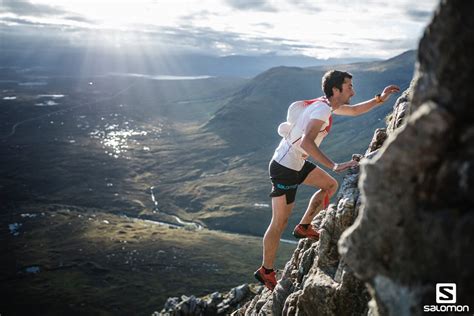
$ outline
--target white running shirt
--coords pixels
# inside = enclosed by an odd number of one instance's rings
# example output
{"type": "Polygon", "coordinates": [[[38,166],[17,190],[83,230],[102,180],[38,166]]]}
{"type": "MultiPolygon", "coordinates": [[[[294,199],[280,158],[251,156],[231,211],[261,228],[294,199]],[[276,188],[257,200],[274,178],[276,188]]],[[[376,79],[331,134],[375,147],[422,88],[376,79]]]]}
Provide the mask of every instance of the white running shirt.
{"type": "Polygon", "coordinates": [[[308,106],[302,113],[292,128],[288,136],[282,139],[279,145],[276,149],[272,158],[273,160],[286,167],[297,171],[301,170],[304,164],[305,160],[302,156],[308,154],[300,147],[301,139],[308,124],[311,119],[316,119],[324,121],[320,132],[315,140],[315,144],[319,147],[322,141],[328,134],[324,129],[329,125],[329,119],[331,115],[331,107],[321,101],[316,101],[308,106]],[[291,144],[297,140],[297,143],[291,144]]]}

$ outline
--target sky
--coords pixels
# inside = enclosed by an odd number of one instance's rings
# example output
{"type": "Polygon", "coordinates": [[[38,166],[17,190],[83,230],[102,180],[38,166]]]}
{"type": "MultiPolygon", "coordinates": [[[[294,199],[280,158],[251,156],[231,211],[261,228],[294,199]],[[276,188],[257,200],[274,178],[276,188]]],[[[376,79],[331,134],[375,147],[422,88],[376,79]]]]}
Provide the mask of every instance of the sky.
{"type": "Polygon", "coordinates": [[[399,0],[390,2],[379,0],[318,0],[187,0],[27,0],[0,0],[0,45],[8,45],[9,38],[29,40],[57,41],[66,45],[87,46],[105,46],[117,48],[138,47],[142,49],[166,52],[193,52],[220,56],[273,54],[282,55],[304,55],[319,58],[389,58],[411,49],[415,49],[438,4],[438,0],[399,0]]]}

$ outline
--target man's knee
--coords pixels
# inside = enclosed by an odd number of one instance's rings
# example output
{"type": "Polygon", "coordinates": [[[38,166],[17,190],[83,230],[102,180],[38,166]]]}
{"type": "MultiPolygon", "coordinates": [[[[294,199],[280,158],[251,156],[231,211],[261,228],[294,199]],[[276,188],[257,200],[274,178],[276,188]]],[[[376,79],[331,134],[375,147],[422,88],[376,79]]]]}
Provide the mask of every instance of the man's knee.
{"type": "Polygon", "coordinates": [[[331,196],[337,191],[338,187],[338,183],[334,178],[330,178],[332,179],[328,182],[327,186],[324,187],[323,190],[327,191],[330,196],[331,196]]]}
{"type": "Polygon", "coordinates": [[[271,223],[271,227],[278,232],[281,233],[284,231],[288,223],[288,218],[284,219],[281,219],[277,221],[272,221],[271,223]]]}

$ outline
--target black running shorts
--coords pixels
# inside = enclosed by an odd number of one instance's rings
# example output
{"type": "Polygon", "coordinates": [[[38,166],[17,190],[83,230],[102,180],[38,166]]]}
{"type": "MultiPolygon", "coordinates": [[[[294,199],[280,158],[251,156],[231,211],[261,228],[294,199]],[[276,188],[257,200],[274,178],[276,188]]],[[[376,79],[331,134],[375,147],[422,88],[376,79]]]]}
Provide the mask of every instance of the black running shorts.
{"type": "Polygon", "coordinates": [[[309,173],[317,167],[314,163],[307,161],[306,160],[301,170],[297,171],[286,167],[273,160],[269,163],[269,173],[272,184],[272,190],[269,197],[277,197],[282,195],[286,195],[286,200],[287,204],[291,204],[295,201],[296,193],[299,184],[300,184],[305,180],[309,173]]]}

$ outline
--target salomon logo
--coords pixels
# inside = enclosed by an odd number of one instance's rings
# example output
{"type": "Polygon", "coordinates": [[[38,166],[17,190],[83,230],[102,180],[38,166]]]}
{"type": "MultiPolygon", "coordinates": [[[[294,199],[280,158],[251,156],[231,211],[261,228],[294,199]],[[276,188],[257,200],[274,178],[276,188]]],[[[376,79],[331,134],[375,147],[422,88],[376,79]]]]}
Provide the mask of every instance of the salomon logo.
{"type": "Polygon", "coordinates": [[[456,284],[454,283],[440,283],[436,284],[436,303],[439,304],[452,304],[456,303],[456,284]]]}
{"type": "Polygon", "coordinates": [[[424,305],[422,310],[425,312],[469,312],[469,305],[453,305],[457,302],[457,298],[456,283],[436,283],[436,303],[440,305],[424,305]],[[449,305],[441,305],[442,304],[451,304],[449,305]]]}

